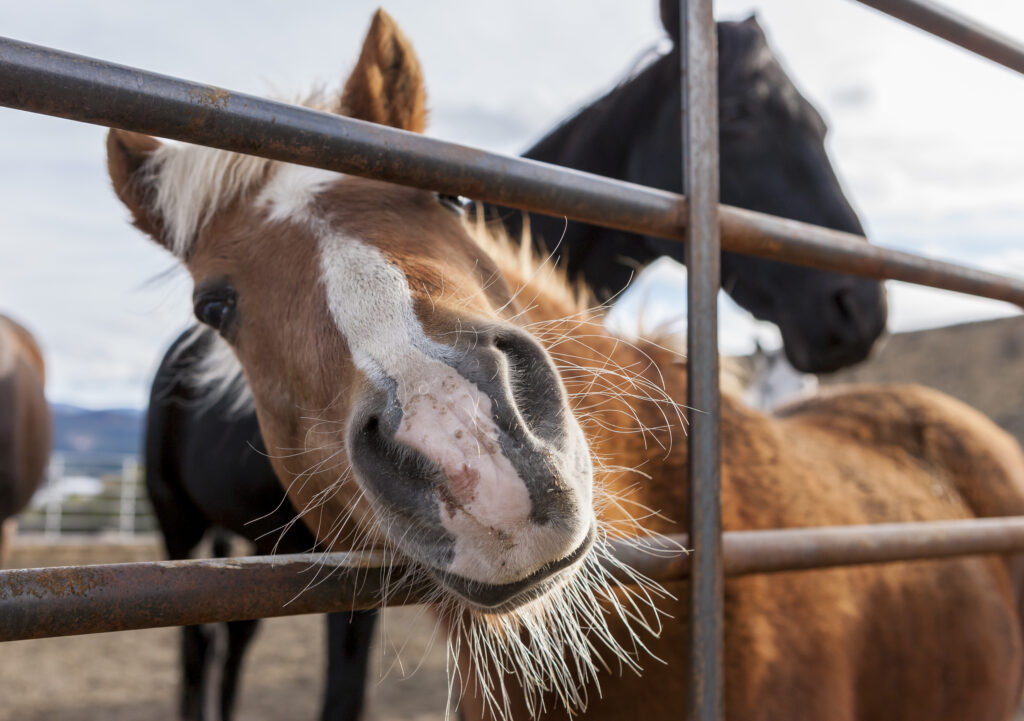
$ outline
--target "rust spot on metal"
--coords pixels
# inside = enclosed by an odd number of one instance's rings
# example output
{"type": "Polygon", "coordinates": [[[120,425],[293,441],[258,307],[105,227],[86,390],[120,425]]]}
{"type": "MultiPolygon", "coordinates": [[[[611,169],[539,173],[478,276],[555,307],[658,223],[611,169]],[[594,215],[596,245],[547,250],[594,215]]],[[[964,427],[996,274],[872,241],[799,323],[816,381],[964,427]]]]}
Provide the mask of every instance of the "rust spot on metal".
{"type": "Polygon", "coordinates": [[[231,95],[230,91],[221,88],[211,87],[195,87],[189,90],[189,95],[196,104],[203,105],[213,109],[222,109],[226,108],[231,95]]]}
{"type": "Polygon", "coordinates": [[[54,570],[50,569],[31,569],[6,572],[5,583],[0,584],[0,601],[6,601],[29,596],[39,599],[77,597],[87,597],[91,591],[102,583],[101,576],[88,567],[73,568],[73,573],[63,572],[65,569],[54,570]]]}

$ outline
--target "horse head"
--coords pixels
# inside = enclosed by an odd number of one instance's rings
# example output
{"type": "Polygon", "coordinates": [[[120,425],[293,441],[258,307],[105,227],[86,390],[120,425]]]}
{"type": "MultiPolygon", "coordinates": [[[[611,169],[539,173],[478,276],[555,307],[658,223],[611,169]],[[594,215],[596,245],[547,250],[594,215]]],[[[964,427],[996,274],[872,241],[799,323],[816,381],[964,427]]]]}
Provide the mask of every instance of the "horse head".
{"type": "MultiPolygon", "coordinates": [[[[725,203],[863,236],[864,230],[845,195],[825,150],[826,124],[812,105],[804,98],[775,57],[755,16],[741,22],[720,24],[720,109],[721,195],[725,203]]],[[[812,372],[829,372],[866,358],[877,337],[885,330],[888,309],[883,285],[878,281],[729,253],[722,261],[722,283],[733,297],[760,318],[777,324],[782,334],[785,352],[795,367],[812,372]]]]}
{"type": "MultiPolygon", "coordinates": [[[[525,308],[484,246],[474,237],[458,202],[435,193],[111,130],[108,140],[109,171],[117,194],[130,209],[135,224],[180,259],[194,279],[194,314],[228,343],[243,371],[275,469],[318,538],[334,548],[386,547],[415,562],[441,592],[466,607],[485,611],[512,610],[544,594],[580,565],[595,539],[591,463],[587,445],[553,361],[538,341],[517,323],[525,308]]],[[[330,107],[337,114],[416,132],[424,130],[426,100],[419,64],[407,40],[386,13],[376,14],[355,69],[330,107]]]]}
{"type": "MultiPolygon", "coordinates": [[[[864,231],[836,176],[825,149],[826,125],[817,110],[805,99],[777,60],[755,15],[740,22],[718,22],[720,195],[722,203],[860,235],[864,231]]],[[[722,255],[722,288],[756,317],[779,326],[788,360],[797,368],[807,372],[830,372],[865,359],[886,325],[887,309],[884,286],[878,281],[727,252],[722,255]]],[[[630,122],[634,135],[615,126],[612,143],[629,142],[624,168],[615,177],[677,192],[681,190],[679,98],[679,5],[671,0],[661,1],[661,19],[677,48],[599,102],[613,108],[616,94],[645,110],[643,120],[632,115],[618,116],[614,123],[630,122]]],[[[647,236],[647,255],[637,257],[641,262],[665,254],[682,261],[682,247],[673,241],[647,236]]],[[[611,168],[587,168],[608,175],[611,168]]]]}

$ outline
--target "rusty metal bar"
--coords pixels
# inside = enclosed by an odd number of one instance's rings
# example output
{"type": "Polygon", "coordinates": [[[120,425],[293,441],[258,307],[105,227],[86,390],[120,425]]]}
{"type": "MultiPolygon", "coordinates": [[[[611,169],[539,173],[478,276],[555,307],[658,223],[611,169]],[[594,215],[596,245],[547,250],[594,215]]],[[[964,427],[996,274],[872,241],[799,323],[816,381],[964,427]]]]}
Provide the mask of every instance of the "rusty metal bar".
{"type": "MultiPolygon", "coordinates": [[[[238,620],[375,607],[381,605],[384,556],[378,553],[337,554],[215,559],[0,571],[0,641],[238,620]]],[[[423,595],[425,588],[400,583],[401,590],[389,600],[389,605],[415,602],[423,595]]],[[[396,567],[390,572],[393,578],[402,579],[404,568],[396,567]]]]}
{"type": "Polygon", "coordinates": [[[719,172],[716,29],[713,14],[713,0],[680,0],[680,52],[683,190],[689,200],[686,230],[686,262],[688,270],[687,401],[690,408],[688,436],[687,525],[692,549],[688,595],[687,715],[689,721],[720,721],[723,716],[723,601],[720,478],[720,409],[717,324],[717,297],[720,284],[719,201],[719,172]]]}
{"type": "Polygon", "coordinates": [[[1024,46],[1010,38],[969,18],[928,0],[857,0],[863,4],[869,6],[958,46],[1024,75],[1024,46]]]}
{"type": "MultiPolygon", "coordinates": [[[[728,531],[723,534],[723,573],[727,577],[784,572],[830,569],[835,567],[991,554],[1024,553],[1024,516],[990,518],[744,531],[728,531]]],[[[691,556],[672,552],[680,547],[690,547],[686,536],[679,535],[661,539],[647,539],[640,544],[617,541],[615,554],[618,559],[657,581],[675,581],[687,577],[690,571],[691,556]]]]}
{"type": "MultiPolygon", "coordinates": [[[[381,570],[386,560],[380,553],[340,554],[329,554],[121,564],[0,571],[0,641],[346,610],[381,605],[381,570]]],[[[723,569],[726,577],[970,555],[1024,552],[1024,516],[911,523],[725,532],[723,536],[723,569]]],[[[616,557],[657,581],[677,581],[688,577],[692,557],[677,551],[689,545],[686,535],[659,540],[614,541],[616,557]]],[[[395,568],[387,605],[413,603],[423,598],[426,588],[403,580],[404,568],[395,568]]]]}
{"type": "MultiPolygon", "coordinates": [[[[455,194],[499,204],[683,241],[686,221],[686,197],[524,159],[503,156],[389,128],[15,41],[0,38],[0,105],[9,107],[139,132],[455,194]]],[[[727,206],[718,207],[723,249],[841,272],[880,278],[891,278],[1005,301],[1024,307],[1024,281],[865,244],[861,237],[727,206]]]]}
{"type": "Polygon", "coordinates": [[[930,559],[967,555],[1018,552],[1024,551],[1024,517],[1009,517],[961,520],[792,529],[777,529],[726,534],[725,545],[725,572],[727,576],[735,576],[900,561],[930,559]]]}
{"type": "Polygon", "coordinates": [[[861,236],[728,206],[719,206],[723,249],[803,265],[874,278],[889,278],[1009,302],[1022,307],[1019,290],[1024,281],[934,259],[866,244],[861,236]]]}

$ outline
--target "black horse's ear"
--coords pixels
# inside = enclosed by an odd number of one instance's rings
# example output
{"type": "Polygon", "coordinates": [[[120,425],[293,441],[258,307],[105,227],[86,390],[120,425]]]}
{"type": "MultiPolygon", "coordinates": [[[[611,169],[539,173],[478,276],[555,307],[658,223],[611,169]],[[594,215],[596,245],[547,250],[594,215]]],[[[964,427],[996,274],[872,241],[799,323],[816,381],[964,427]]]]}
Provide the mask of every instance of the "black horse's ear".
{"type": "Polygon", "coordinates": [[[680,4],[678,0],[660,0],[659,11],[662,25],[678,48],[680,39],[680,4]]]}
{"type": "Polygon", "coordinates": [[[145,166],[161,143],[151,136],[111,128],[107,137],[107,160],[108,170],[115,192],[131,213],[133,224],[161,244],[165,244],[163,238],[163,223],[154,208],[145,166]]]}

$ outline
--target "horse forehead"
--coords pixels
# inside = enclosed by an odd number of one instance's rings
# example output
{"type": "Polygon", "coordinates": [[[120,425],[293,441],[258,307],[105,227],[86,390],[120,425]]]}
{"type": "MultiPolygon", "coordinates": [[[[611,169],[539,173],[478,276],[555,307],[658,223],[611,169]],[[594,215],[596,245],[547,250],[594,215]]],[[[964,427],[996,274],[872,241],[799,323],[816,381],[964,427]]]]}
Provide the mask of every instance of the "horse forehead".
{"type": "Polygon", "coordinates": [[[490,308],[483,298],[475,303],[482,252],[455,217],[427,202],[431,196],[408,188],[297,166],[284,166],[276,170],[254,196],[213,220],[203,234],[210,240],[201,243],[189,264],[201,275],[246,276],[234,279],[245,286],[269,288],[280,287],[282,278],[291,279],[283,293],[308,294],[310,281],[323,290],[328,314],[346,342],[357,364],[376,375],[397,373],[411,356],[443,358],[446,349],[429,338],[425,325],[434,331],[440,322],[431,311],[455,297],[483,312],[490,308]]]}

